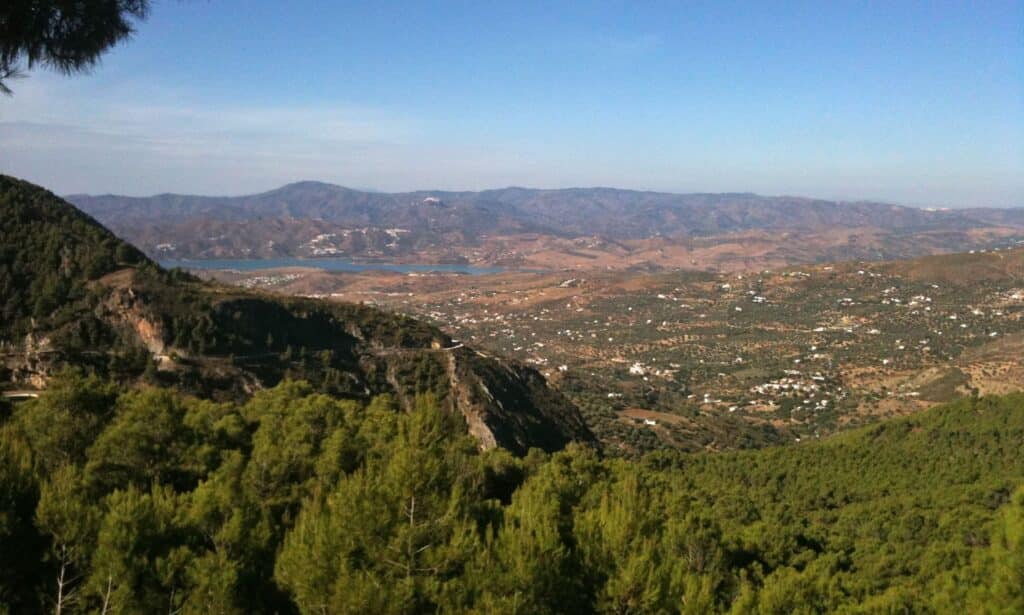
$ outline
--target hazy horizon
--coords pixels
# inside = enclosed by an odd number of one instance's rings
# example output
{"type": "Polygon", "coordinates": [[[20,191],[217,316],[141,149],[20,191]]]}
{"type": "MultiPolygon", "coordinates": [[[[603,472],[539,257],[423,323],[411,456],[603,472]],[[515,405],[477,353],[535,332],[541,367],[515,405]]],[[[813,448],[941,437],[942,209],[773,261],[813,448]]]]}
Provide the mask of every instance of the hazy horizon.
{"type": "Polygon", "coordinates": [[[1024,4],[1013,2],[921,4],[895,3],[866,8],[857,4],[649,6],[605,2],[553,7],[542,3],[499,6],[389,3],[361,6],[229,2],[157,3],[132,40],[112,51],[90,75],[69,78],[39,69],[11,83],[15,95],[0,98],[0,171],[30,180],[61,194],[251,194],[270,190],[302,177],[380,191],[475,190],[515,185],[548,187],[599,186],[678,193],[746,192],[851,201],[881,201],[923,207],[1024,206],[1024,4]]]}
{"type": "Polygon", "coordinates": [[[97,197],[109,196],[144,199],[170,195],[170,196],[212,198],[241,198],[263,194],[295,185],[310,183],[322,184],[359,192],[385,194],[428,193],[459,193],[514,189],[537,191],[604,190],[617,190],[633,192],[645,192],[685,196],[697,194],[745,194],[765,198],[786,198],[835,201],[841,203],[863,203],[868,202],[925,209],[959,209],[991,207],[1001,209],[1024,208],[1024,204],[999,206],[974,205],[960,206],[948,206],[901,202],[883,199],[847,198],[829,198],[816,195],[786,194],[768,194],[745,191],[724,191],[720,192],[656,190],[601,185],[552,187],[515,185],[497,186],[470,190],[454,188],[415,188],[399,190],[382,190],[371,187],[360,187],[313,179],[302,179],[292,181],[264,190],[248,192],[209,193],[205,194],[185,192],[167,192],[136,194],[129,194],[113,192],[77,192],[59,193],[63,197],[74,197],[78,196],[97,197]]]}

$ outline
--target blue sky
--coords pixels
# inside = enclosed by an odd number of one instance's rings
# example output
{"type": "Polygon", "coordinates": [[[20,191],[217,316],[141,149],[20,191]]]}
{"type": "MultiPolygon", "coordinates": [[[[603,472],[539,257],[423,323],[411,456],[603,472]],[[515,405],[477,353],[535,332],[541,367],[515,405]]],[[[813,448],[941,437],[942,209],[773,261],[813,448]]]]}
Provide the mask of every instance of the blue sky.
{"type": "Polygon", "coordinates": [[[606,186],[685,192],[745,191],[946,206],[1024,205],[1024,2],[817,2],[369,3],[156,0],[151,18],[89,75],[68,78],[39,70],[14,83],[15,96],[0,99],[0,170],[43,184],[58,192],[243,194],[307,178],[372,189],[606,186]]]}

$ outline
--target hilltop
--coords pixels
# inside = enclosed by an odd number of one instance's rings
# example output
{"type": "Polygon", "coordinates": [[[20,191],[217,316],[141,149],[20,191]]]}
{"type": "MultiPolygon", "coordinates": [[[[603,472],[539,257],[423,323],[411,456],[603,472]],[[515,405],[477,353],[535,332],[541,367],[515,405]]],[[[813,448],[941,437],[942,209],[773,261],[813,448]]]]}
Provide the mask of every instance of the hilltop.
{"type": "Polygon", "coordinates": [[[796,197],[768,197],[745,193],[677,194],[601,188],[544,189],[510,188],[472,192],[421,191],[402,193],[365,192],[319,182],[299,182],[260,194],[232,197],[210,197],[166,194],[148,197],[70,195],[68,200],[156,258],[261,258],[287,256],[338,256],[426,262],[464,262],[515,267],[598,269],[632,267],[672,267],[732,269],[863,258],[903,258],[974,248],[989,248],[1024,240],[1024,209],[927,210],[878,202],[843,202],[796,197]]]}
{"type": "Polygon", "coordinates": [[[422,395],[434,395],[444,407],[464,418],[469,430],[484,448],[499,446],[524,454],[531,445],[553,451],[573,440],[593,441],[575,406],[548,387],[536,370],[480,353],[456,343],[439,330],[416,320],[357,305],[277,297],[198,280],[183,271],[166,271],[74,207],[41,188],[13,178],[0,176],[0,284],[5,302],[0,323],[1,381],[9,386],[44,388],[51,377],[66,366],[79,367],[125,383],[149,382],[216,399],[241,399],[285,379],[305,379],[322,391],[341,397],[363,400],[389,393],[403,409],[412,409],[422,395]]]}

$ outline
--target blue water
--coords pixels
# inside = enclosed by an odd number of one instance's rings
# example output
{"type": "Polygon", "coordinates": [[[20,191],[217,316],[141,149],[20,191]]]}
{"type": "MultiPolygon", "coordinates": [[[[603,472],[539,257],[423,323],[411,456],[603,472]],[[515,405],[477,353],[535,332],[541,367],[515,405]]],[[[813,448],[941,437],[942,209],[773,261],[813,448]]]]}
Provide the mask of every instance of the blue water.
{"type": "Polygon", "coordinates": [[[431,272],[458,273],[472,275],[481,275],[505,272],[506,269],[498,267],[483,267],[455,264],[398,264],[375,262],[360,262],[338,257],[325,257],[323,258],[280,258],[258,259],[207,259],[163,260],[159,262],[164,268],[210,269],[248,271],[290,267],[304,267],[339,272],[356,272],[376,270],[404,273],[424,273],[431,272]]]}

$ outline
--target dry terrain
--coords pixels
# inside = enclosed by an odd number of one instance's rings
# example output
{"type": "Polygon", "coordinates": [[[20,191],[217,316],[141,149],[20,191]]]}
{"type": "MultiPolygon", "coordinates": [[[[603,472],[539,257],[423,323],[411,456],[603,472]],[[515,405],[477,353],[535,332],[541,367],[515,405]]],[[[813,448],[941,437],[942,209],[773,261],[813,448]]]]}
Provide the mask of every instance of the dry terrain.
{"type": "Polygon", "coordinates": [[[311,269],[214,273],[220,279],[283,293],[365,303],[427,319],[467,344],[529,362],[581,406],[597,434],[627,452],[665,445],[694,449],[748,447],[783,441],[818,437],[845,427],[913,412],[964,394],[1004,393],[1024,387],[1024,248],[889,262],[857,262],[724,273],[685,271],[647,273],[609,270],[504,273],[489,275],[372,272],[328,273],[311,269]]]}

